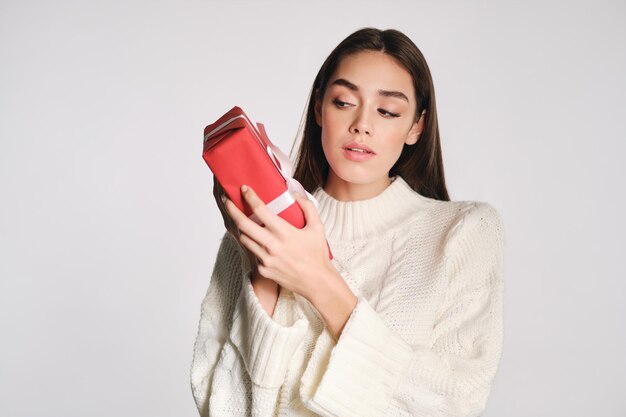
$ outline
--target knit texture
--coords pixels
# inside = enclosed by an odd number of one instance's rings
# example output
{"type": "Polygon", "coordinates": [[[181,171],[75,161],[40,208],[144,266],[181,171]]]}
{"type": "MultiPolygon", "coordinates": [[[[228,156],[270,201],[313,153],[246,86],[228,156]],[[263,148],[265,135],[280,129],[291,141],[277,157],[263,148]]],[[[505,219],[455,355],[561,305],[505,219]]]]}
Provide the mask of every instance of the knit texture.
{"type": "Polygon", "coordinates": [[[478,416],[484,411],[501,356],[503,333],[502,315],[504,230],[500,215],[490,203],[471,201],[440,201],[417,194],[399,175],[383,192],[370,199],[355,201],[338,201],[320,188],[313,192],[334,258],[332,263],[359,300],[336,343],[316,309],[303,297],[282,287],[272,318],[263,309],[250,283],[250,266],[237,240],[227,233],[222,237],[207,293],[202,302],[200,319],[191,368],[191,388],[199,413],[204,416],[446,417],[478,416]]]}

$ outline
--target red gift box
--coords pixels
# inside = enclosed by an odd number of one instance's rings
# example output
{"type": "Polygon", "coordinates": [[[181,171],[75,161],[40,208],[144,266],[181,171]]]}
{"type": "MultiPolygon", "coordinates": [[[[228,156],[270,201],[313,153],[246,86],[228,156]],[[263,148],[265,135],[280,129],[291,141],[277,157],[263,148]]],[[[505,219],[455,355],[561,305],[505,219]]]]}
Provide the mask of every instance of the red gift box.
{"type": "MultiPolygon", "coordinates": [[[[271,211],[297,228],[303,228],[305,224],[304,213],[291,193],[297,192],[306,196],[318,206],[317,200],[296,180],[291,176],[292,164],[288,157],[270,141],[262,124],[257,122],[258,130],[240,107],[235,106],[215,122],[205,127],[204,132],[203,158],[230,199],[238,208],[259,225],[264,226],[262,222],[244,202],[239,188],[244,184],[251,186],[255,192],[271,211]]],[[[327,242],[329,258],[334,258],[327,242]]]]}

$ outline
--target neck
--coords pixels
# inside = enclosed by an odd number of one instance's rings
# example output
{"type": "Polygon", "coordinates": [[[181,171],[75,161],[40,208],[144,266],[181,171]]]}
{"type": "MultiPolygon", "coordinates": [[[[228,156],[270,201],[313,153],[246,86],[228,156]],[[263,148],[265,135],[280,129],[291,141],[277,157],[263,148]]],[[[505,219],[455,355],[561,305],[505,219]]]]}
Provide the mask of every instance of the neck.
{"type": "Polygon", "coordinates": [[[369,183],[352,183],[344,180],[336,175],[330,169],[326,183],[324,187],[324,191],[338,201],[356,201],[370,199],[382,193],[391,183],[391,179],[386,176],[369,183]]]}
{"type": "Polygon", "coordinates": [[[395,176],[390,179],[390,184],[380,192],[372,197],[359,200],[342,201],[327,193],[324,188],[318,187],[313,194],[319,203],[318,210],[320,218],[325,226],[326,235],[329,241],[345,240],[365,238],[375,238],[393,228],[406,224],[407,219],[428,205],[432,200],[415,192],[400,176],[395,176]]]}

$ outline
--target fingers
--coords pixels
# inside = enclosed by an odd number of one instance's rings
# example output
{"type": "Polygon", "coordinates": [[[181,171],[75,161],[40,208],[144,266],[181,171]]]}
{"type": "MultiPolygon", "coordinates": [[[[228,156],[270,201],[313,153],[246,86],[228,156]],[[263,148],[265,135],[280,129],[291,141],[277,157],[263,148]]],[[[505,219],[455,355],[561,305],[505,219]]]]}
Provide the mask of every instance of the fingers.
{"type": "MultiPolygon", "coordinates": [[[[266,205],[251,187],[243,185],[241,191],[245,202],[256,216],[269,231],[280,234],[287,222],[269,210],[269,209],[266,205]]],[[[252,223],[257,224],[254,222],[250,219],[252,223]]]]}
{"type": "Polygon", "coordinates": [[[306,197],[298,193],[294,193],[295,198],[298,203],[304,212],[306,223],[305,227],[311,225],[312,227],[321,224],[320,218],[314,203],[306,197]]]}
{"type": "MultiPolygon", "coordinates": [[[[237,207],[228,197],[224,203],[225,211],[232,221],[240,236],[245,235],[249,240],[253,240],[257,245],[255,254],[260,257],[265,253],[272,253],[274,239],[280,239],[286,232],[286,228],[290,227],[288,222],[270,211],[253,189],[244,185],[241,189],[243,200],[265,227],[260,226],[237,207]]],[[[307,226],[312,227],[317,227],[322,223],[314,203],[306,197],[296,193],[295,198],[302,209],[305,216],[307,226]]]]}
{"type": "Polygon", "coordinates": [[[246,192],[242,192],[247,203],[255,214],[256,214],[266,227],[261,227],[247,216],[228,198],[225,204],[228,213],[239,230],[254,240],[262,243],[267,246],[272,243],[273,237],[272,233],[280,232],[277,228],[277,219],[284,221],[269,211],[262,201],[250,187],[246,192]]]}
{"type": "Polygon", "coordinates": [[[268,254],[266,250],[260,245],[255,241],[242,232],[239,238],[241,242],[256,259],[260,260],[265,259],[268,254]]]}

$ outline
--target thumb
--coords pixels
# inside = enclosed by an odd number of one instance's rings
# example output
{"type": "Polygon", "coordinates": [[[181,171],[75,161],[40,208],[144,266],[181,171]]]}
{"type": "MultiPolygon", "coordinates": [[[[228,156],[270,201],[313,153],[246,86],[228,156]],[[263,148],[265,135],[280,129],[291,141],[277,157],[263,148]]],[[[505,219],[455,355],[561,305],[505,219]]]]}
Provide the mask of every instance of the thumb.
{"type": "Polygon", "coordinates": [[[295,194],[295,198],[298,203],[302,209],[304,213],[306,222],[307,225],[311,224],[315,224],[317,225],[321,223],[317,210],[313,202],[306,197],[301,194],[296,192],[295,194]]]}

